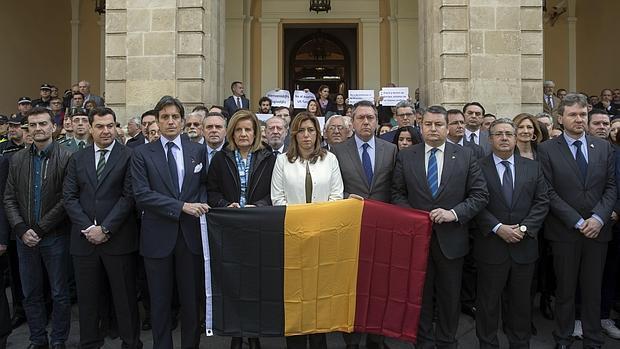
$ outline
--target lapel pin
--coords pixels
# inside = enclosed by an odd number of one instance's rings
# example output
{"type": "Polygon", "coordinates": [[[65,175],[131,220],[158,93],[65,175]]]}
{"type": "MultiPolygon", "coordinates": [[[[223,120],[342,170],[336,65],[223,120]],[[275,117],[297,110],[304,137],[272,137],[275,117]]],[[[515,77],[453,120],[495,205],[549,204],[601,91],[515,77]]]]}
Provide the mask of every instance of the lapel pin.
{"type": "Polygon", "coordinates": [[[457,157],[454,155],[452,155],[452,159],[455,159],[457,157]]]}
{"type": "Polygon", "coordinates": [[[593,148],[594,148],[594,144],[590,144],[590,147],[593,148]]]}

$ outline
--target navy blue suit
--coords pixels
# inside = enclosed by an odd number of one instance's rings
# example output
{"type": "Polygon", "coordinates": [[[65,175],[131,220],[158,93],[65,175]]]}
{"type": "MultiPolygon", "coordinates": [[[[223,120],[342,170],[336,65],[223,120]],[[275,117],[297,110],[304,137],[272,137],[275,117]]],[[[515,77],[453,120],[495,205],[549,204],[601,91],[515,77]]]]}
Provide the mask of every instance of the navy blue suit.
{"type": "Polygon", "coordinates": [[[224,108],[228,114],[229,120],[238,109],[249,109],[250,107],[250,102],[245,96],[241,96],[241,108],[238,107],[236,103],[235,98],[234,96],[229,96],[229,97],[225,99],[223,104],[224,108]]]}
{"type": "Polygon", "coordinates": [[[202,244],[199,219],[182,212],[183,203],[200,203],[206,192],[206,149],[203,145],[189,141],[186,137],[181,137],[182,152],[185,173],[181,190],[178,197],[174,188],[179,184],[173,182],[168,167],[166,154],[160,141],[146,144],[135,149],[131,167],[132,183],[136,203],[143,211],[141,220],[140,252],[144,257],[144,263],[151,295],[151,307],[154,348],[172,348],[171,323],[171,302],[174,282],[176,282],[181,306],[181,319],[182,325],[181,348],[197,348],[199,341],[199,302],[202,295],[200,277],[202,266],[202,244]]]}

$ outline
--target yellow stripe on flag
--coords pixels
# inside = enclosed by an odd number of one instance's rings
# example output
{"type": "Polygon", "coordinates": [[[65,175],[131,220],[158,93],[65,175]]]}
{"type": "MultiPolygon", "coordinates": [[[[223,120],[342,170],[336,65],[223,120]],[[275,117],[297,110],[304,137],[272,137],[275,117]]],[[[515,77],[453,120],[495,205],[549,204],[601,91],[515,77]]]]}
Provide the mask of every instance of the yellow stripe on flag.
{"type": "Polygon", "coordinates": [[[296,335],[310,333],[339,331],[352,332],[355,318],[358,260],[363,202],[354,198],[335,202],[287,206],[284,227],[284,281],[285,335],[296,335]]]}

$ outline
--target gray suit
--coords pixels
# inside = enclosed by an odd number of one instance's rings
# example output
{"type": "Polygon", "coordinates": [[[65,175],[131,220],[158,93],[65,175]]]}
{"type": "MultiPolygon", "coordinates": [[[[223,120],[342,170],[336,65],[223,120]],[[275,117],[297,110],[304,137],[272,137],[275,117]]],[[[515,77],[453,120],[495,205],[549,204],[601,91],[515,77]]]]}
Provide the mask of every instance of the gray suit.
{"type": "MultiPolygon", "coordinates": [[[[352,137],[342,143],[331,146],[331,151],[335,154],[338,159],[344,186],[344,197],[346,198],[351,194],[355,194],[367,199],[371,199],[389,203],[391,198],[391,189],[392,173],[394,166],[397,153],[397,147],[393,144],[375,136],[375,165],[373,173],[373,178],[370,188],[368,185],[359,154],[355,137],[352,137]]],[[[359,345],[361,338],[361,333],[354,333],[348,334],[344,333],[343,335],[346,345],[359,345]]],[[[369,335],[367,342],[367,348],[369,341],[377,343],[383,343],[383,337],[376,335],[369,335]]]]}
{"type": "MultiPolygon", "coordinates": [[[[488,155],[492,153],[492,150],[491,145],[489,141],[489,135],[488,131],[484,130],[480,130],[479,135],[479,144],[478,144],[484,151],[484,155],[488,155]]],[[[470,140],[471,139],[467,138],[467,132],[464,136],[464,142],[469,142],[470,140]]]]}
{"type": "Polygon", "coordinates": [[[346,198],[351,194],[355,194],[364,198],[376,200],[384,202],[390,202],[391,198],[391,193],[392,173],[396,159],[397,149],[395,145],[379,138],[375,136],[375,165],[373,179],[371,186],[369,187],[363,170],[361,161],[354,136],[342,143],[333,145],[331,150],[336,156],[338,160],[344,185],[344,197],[346,198]]]}
{"type": "Polygon", "coordinates": [[[607,250],[607,243],[612,239],[610,216],[616,202],[615,163],[615,155],[612,146],[607,142],[595,137],[586,136],[587,157],[588,161],[586,179],[582,177],[574,157],[564,136],[541,143],[538,149],[539,160],[549,186],[550,212],[545,221],[545,238],[551,241],[554,261],[554,267],[558,282],[556,296],[555,316],[557,325],[554,335],[557,343],[570,345],[575,319],[575,291],[578,284],[581,291],[582,306],[581,317],[584,334],[584,346],[601,347],[604,341],[601,331],[600,318],[601,285],[607,250]],[[594,214],[601,218],[605,224],[596,239],[586,238],[579,230],[574,227],[580,218],[587,219],[594,214]]]}
{"type": "Polygon", "coordinates": [[[429,253],[416,348],[457,348],[457,342],[455,337],[459,319],[459,297],[464,256],[469,252],[469,237],[468,230],[469,222],[486,206],[489,196],[484,178],[478,165],[477,159],[471,150],[451,143],[446,143],[440,184],[436,197],[433,197],[426,178],[425,159],[425,144],[421,143],[400,151],[397,157],[392,184],[392,202],[401,206],[427,211],[439,208],[455,210],[459,222],[434,224],[429,253]],[[434,295],[436,300],[437,314],[436,333],[433,333],[434,295]]]}

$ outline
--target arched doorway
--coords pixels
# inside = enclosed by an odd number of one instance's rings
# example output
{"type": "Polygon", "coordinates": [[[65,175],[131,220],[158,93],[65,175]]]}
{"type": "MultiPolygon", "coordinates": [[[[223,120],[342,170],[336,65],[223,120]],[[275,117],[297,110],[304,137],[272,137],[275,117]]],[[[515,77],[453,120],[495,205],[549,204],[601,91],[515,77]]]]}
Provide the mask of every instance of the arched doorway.
{"type": "Polygon", "coordinates": [[[327,85],[330,89],[332,96],[339,92],[346,93],[348,89],[356,88],[357,82],[357,28],[350,25],[348,27],[338,26],[330,28],[306,25],[302,27],[296,27],[291,25],[284,28],[285,48],[284,52],[285,70],[285,82],[289,90],[306,89],[316,92],[321,85],[327,85]]]}

